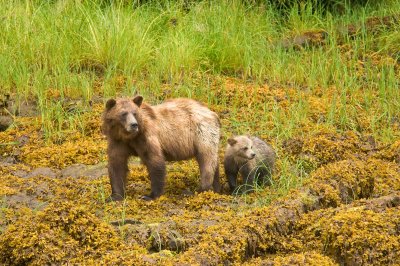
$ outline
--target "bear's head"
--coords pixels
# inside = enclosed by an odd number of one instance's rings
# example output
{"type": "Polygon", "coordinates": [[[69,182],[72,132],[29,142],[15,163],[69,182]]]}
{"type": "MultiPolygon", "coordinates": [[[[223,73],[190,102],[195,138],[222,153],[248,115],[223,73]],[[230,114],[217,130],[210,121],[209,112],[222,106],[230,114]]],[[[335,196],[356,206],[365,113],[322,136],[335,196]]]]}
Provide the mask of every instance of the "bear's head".
{"type": "Polygon", "coordinates": [[[256,154],[253,149],[253,141],[247,136],[236,136],[228,139],[228,147],[230,154],[232,154],[235,158],[249,160],[255,158],[256,154]]]}
{"type": "Polygon", "coordinates": [[[106,109],[104,115],[104,121],[105,127],[109,129],[108,131],[113,131],[118,130],[126,136],[134,137],[139,133],[141,125],[138,120],[138,112],[143,100],[143,96],[137,96],[132,99],[120,98],[122,99],[109,99],[106,104],[106,109]]]}

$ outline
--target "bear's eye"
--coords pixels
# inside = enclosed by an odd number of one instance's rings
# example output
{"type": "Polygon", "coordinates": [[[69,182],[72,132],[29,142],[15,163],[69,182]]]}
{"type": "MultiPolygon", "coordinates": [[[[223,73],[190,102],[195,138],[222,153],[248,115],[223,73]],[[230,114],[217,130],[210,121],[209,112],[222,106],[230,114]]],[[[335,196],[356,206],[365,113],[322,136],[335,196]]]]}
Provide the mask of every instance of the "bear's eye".
{"type": "Polygon", "coordinates": [[[121,114],[122,117],[126,117],[128,114],[128,112],[125,112],[121,114]]]}
{"type": "Polygon", "coordinates": [[[248,147],[244,147],[242,148],[244,151],[248,150],[248,147]]]}

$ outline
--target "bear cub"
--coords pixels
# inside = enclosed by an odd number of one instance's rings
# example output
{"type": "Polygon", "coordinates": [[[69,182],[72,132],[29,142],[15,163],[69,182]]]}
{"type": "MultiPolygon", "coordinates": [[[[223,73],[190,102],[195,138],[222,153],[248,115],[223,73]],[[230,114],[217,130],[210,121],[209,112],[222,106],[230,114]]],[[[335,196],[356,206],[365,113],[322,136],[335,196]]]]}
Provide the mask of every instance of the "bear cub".
{"type": "Polygon", "coordinates": [[[122,98],[108,100],[103,115],[102,131],[106,135],[108,144],[107,150],[108,160],[108,169],[112,192],[107,201],[123,200],[125,196],[126,179],[128,171],[128,157],[133,156],[138,156],[146,167],[151,180],[151,194],[142,197],[147,200],[155,199],[163,194],[165,184],[166,168],[166,162],[185,160],[196,158],[200,169],[200,191],[210,190],[219,191],[218,150],[220,135],[220,123],[218,115],[199,102],[184,98],[172,99],[158,105],[152,106],[145,103],[142,96],[137,96],[132,99],[122,98]]]}
{"type": "Polygon", "coordinates": [[[228,139],[228,145],[227,143],[224,159],[224,163],[225,173],[228,179],[228,182],[231,193],[235,191],[237,187],[237,178],[238,172],[242,177],[244,185],[243,186],[244,192],[249,191],[253,188],[256,182],[259,184],[264,185],[269,184],[269,180],[274,170],[275,164],[276,154],[272,147],[259,138],[257,137],[240,135],[242,136],[235,136],[228,139]]]}

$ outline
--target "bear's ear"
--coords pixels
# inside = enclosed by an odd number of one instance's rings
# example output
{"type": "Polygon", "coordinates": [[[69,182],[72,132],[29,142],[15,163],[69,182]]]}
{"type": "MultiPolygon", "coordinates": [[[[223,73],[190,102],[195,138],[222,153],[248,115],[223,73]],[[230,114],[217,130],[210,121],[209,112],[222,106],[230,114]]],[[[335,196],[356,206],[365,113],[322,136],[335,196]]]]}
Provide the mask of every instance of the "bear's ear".
{"type": "Polygon", "coordinates": [[[116,104],[116,100],[114,99],[109,99],[106,103],[106,108],[108,112],[112,107],[114,107],[116,104]]]}
{"type": "Polygon", "coordinates": [[[229,138],[227,141],[229,144],[230,145],[232,146],[237,143],[237,142],[238,141],[233,138],[229,138]]]}
{"type": "Polygon", "coordinates": [[[133,102],[139,107],[141,106],[143,99],[143,97],[139,95],[133,98],[133,102]]]}

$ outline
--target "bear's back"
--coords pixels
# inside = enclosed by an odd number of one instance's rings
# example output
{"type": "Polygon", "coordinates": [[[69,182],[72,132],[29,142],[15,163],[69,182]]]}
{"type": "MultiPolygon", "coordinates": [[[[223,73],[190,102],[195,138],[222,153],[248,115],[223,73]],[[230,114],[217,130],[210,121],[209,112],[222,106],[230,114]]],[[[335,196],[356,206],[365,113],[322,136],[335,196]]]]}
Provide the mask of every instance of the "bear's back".
{"type": "Polygon", "coordinates": [[[187,159],[193,157],[198,151],[211,148],[218,146],[220,130],[220,125],[218,115],[210,110],[200,102],[191,99],[183,98],[170,99],[158,105],[151,106],[156,116],[156,124],[153,130],[156,134],[164,152],[165,158],[169,161],[187,159]]]}
{"type": "Polygon", "coordinates": [[[250,138],[252,139],[254,149],[256,153],[257,158],[261,161],[268,164],[271,168],[274,164],[276,159],[276,154],[274,150],[270,145],[259,138],[254,136],[250,138]]]}
{"type": "Polygon", "coordinates": [[[180,121],[179,117],[185,117],[190,116],[190,122],[196,125],[204,124],[215,127],[220,127],[220,123],[218,115],[203,104],[195,100],[187,98],[178,98],[174,99],[170,99],[158,105],[152,106],[155,112],[162,117],[168,117],[175,116],[180,121]]]}

